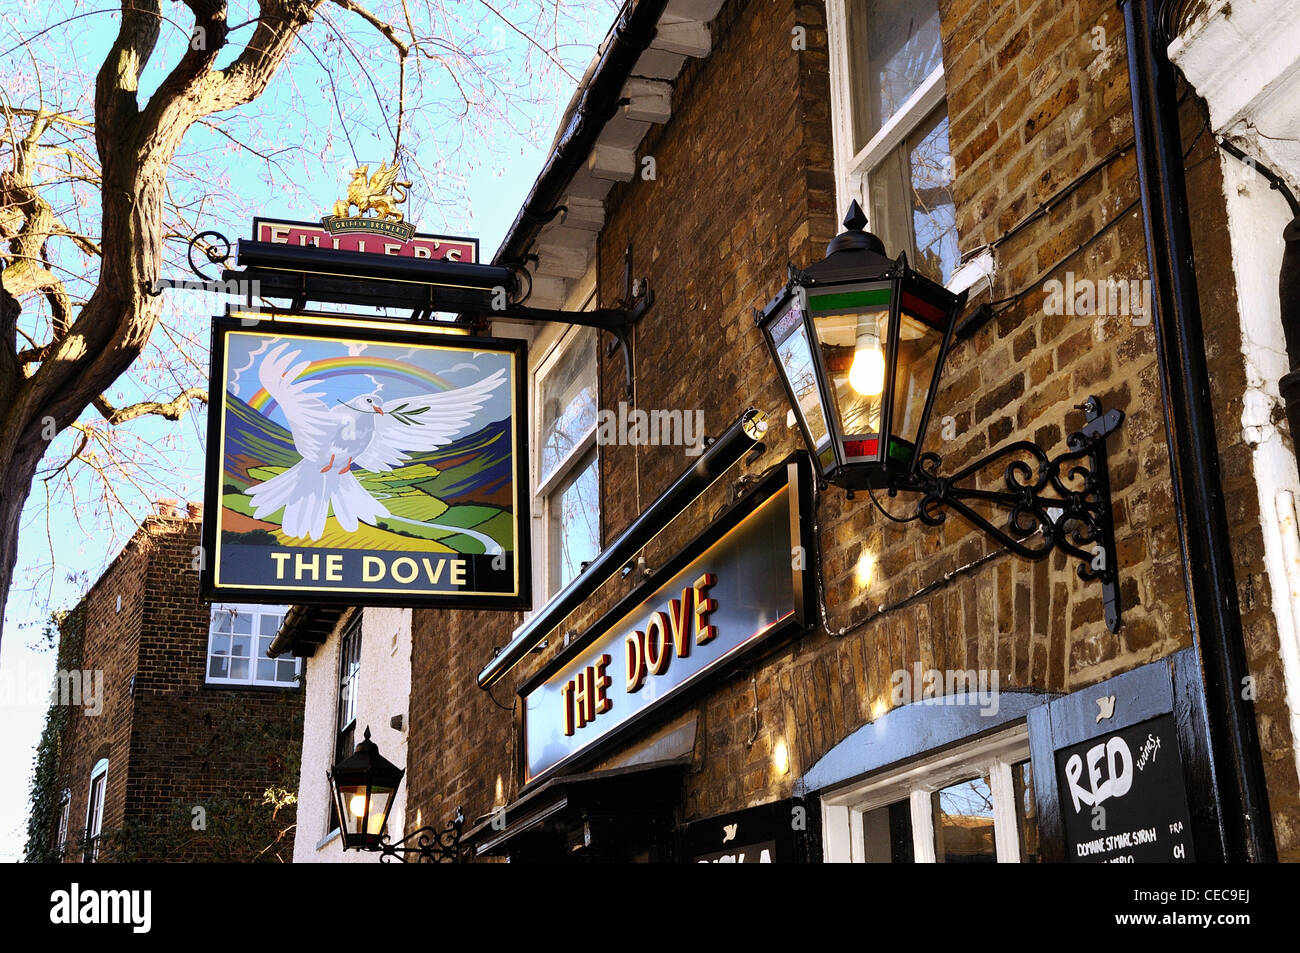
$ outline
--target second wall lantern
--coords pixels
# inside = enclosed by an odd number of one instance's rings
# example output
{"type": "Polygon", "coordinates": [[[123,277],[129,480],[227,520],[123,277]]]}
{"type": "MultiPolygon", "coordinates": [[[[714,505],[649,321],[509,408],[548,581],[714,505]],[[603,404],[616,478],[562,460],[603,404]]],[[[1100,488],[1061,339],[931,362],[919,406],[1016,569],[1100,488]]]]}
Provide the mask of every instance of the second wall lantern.
{"type": "Polygon", "coordinates": [[[1079,404],[1087,422],[1067,439],[1068,450],[1053,457],[1030,441],[1014,441],[949,475],[940,474],[941,458],[922,449],[956,321],[966,299],[909,268],[905,254],[890,260],[879,238],[865,230],[866,218],[855,201],[844,219],[845,230],[830,242],[826,257],[803,271],[791,266],[786,286],[755,318],[777,367],[801,431],[818,465],[822,482],[847,489],[921,494],[912,516],[896,520],[940,524],[952,508],[1013,552],[1037,560],[1058,549],[1080,561],[1078,575],[1102,583],[1104,616],[1110,631],[1119,631],[1120,607],[1105,441],[1124,419],[1120,410],[1104,411],[1095,396],[1079,404]],[[979,471],[1004,461],[1000,488],[979,471]],[[1004,525],[994,524],[986,513],[991,506],[1006,512],[1004,525]]]}

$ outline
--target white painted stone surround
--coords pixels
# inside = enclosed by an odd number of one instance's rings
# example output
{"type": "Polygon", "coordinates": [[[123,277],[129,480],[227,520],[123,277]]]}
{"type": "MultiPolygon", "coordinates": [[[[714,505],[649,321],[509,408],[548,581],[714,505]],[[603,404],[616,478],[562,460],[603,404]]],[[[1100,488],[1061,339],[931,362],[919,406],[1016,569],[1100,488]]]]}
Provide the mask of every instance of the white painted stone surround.
{"type": "MultiPolygon", "coordinates": [[[[1277,381],[1290,370],[1281,323],[1278,284],[1283,251],[1282,230],[1292,218],[1287,202],[1251,167],[1222,152],[1221,156],[1247,384],[1241,423],[1245,440],[1251,447],[1273,610],[1276,618],[1297,767],[1300,773],[1300,542],[1294,513],[1300,505],[1300,481],[1277,381]]],[[[1212,132],[1225,138],[1287,180],[1293,191],[1300,191],[1300,4],[1294,0],[1219,0],[1208,5],[1169,47],[1169,55],[1209,107],[1212,132]]]]}

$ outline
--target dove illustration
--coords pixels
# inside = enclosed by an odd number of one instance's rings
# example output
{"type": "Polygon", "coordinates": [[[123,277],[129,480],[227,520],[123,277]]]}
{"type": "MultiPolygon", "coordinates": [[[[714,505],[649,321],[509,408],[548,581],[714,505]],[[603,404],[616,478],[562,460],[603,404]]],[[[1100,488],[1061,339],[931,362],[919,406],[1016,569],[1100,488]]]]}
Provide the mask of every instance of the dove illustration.
{"type": "Polygon", "coordinates": [[[391,515],[384,505],[366,490],[352,474],[352,467],[371,472],[387,472],[409,459],[408,453],[432,450],[453,440],[471,421],[495,389],[506,381],[504,368],[475,383],[453,390],[398,399],[397,405],[387,409],[377,394],[362,395],[329,407],[320,392],[312,392],[313,381],[295,381],[311,362],[295,363],[301,352],[281,343],[263,358],[258,374],[261,385],[280,406],[287,418],[295,448],[302,460],[280,474],[245,491],[253,500],[255,518],[267,517],[283,507],[282,530],[290,537],[321,539],[330,510],[347,533],[355,531],[361,521],[373,526],[378,518],[391,515]]]}

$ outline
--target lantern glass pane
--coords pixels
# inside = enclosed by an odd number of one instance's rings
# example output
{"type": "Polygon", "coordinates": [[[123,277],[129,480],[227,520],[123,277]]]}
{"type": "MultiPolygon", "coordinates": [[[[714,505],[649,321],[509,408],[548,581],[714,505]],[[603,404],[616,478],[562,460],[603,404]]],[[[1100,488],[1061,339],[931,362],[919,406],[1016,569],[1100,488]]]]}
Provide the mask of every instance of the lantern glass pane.
{"type": "Polygon", "coordinates": [[[392,788],[377,788],[372,789],[371,793],[370,812],[367,824],[367,833],[373,835],[380,835],[384,833],[384,824],[394,792],[392,788]]]}
{"type": "Polygon", "coordinates": [[[885,357],[887,345],[888,304],[881,310],[817,316],[815,324],[834,405],[840,424],[846,461],[877,458],[879,446],[880,417],[885,379],[885,357]]]}
{"type": "Polygon", "coordinates": [[[773,346],[778,356],[785,379],[795,398],[796,409],[813,440],[815,453],[824,465],[834,462],[830,451],[830,436],[817,382],[817,375],[811,346],[807,335],[803,311],[796,307],[792,307],[771,325],[770,332],[773,346]]]}
{"type": "Polygon", "coordinates": [[[900,466],[910,466],[923,437],[925,407],[936,373],[944,339],[944,330],[951,315],[936,305],[904,291],[899,324],[898,358],[895,371],[890,443],[886,455],[886,461],[900,466]]]}
{"type": "Polygon", "coordinates": [[[848,286],[832,286],[808,290],[809,307],[813,315],[821,354],[839,425],[845,463],[878,460],[882,408],[886,381],[891,285],[888,281],[867,284],[848,286]]]}
{"type": "Polygon", "coordinates": [[[363,830],[366,813],[366,796],[367,790],[364,784],[352,785],[340,784],[339,788],[342,811],[342,816],[341,820],[344,832],[348,834],[360,834],[363,830]]]}
{"type": "Polygon", "coordinates": [[[892,434],[902,439],[907,445],[891,444],[889,458],[900,464],[909,465],[919,438],[925,406],[944,337],[938,330],[905,313],[900,316],[898,357],[894,395],[892,434]]]}

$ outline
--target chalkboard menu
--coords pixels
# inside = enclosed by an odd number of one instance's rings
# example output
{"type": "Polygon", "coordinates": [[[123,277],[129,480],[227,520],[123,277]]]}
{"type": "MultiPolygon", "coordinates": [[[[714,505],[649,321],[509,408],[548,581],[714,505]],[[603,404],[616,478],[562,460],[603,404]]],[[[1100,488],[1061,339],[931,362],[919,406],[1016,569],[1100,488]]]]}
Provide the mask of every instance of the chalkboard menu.
{"type": "Polygon", "coordinates": [[[1056,770],[1068,861],[1097,863],[1189,862],[1194,860],[1181,760],[1172,715],[1165,715],[1056,751],[1056,770]]]}

